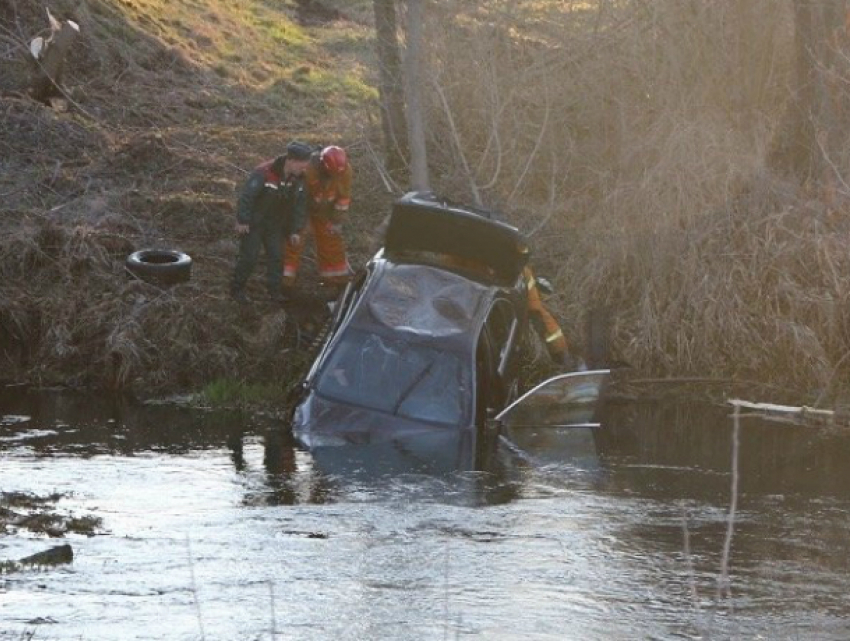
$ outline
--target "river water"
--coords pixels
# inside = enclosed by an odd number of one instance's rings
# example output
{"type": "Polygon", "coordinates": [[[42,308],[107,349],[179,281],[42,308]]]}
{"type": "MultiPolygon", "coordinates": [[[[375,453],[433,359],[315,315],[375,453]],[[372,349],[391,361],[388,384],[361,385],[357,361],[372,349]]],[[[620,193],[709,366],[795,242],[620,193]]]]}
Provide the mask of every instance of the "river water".
{"type": "Polygon", "coordinates": [[[65,541],[75,548],[73,564],[0,575],[0,639],[92,640],[163,639],[429,640],[434,639],[850,639],[850,508],[849,433],[824,428],[800,427],[745,416],[736,423],[729,408],[670,401],[616,403],[605,409],[601,428],[528,432],[518,453],[506,449],[486,473],[453,468],[461,459],[447,452],[445,461],[412,460],[408,470],[396,465],[386,473],[363,447],[346,459],[318,460],[294,447],[273,418],[104,401],[68,393],[26,393],[11,388],[0,394],[0,492],[61,493],[56,511],[103,519],[98,535],[48,539],[12,529],[0,538],[0,560],[17,559],[65,541]]]}

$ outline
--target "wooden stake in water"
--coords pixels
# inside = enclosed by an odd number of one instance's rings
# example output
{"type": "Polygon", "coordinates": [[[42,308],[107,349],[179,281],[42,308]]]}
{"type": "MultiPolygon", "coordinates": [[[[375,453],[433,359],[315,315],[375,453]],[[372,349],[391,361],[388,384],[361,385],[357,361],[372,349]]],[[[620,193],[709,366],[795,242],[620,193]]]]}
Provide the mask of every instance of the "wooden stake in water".
{"type": "Polygon", "coordinates": [[[201,641],[205,641],[205,634],[203,622],[196,581],[192,556],[190,539],[187,533],[186,538],[187,551],[192,587],[192,593],[198,619],[200,635],[201,641]]]}
{"type": "Polygon", "coordinates": [[[731,553],[731,547],[734,531],[738,500],[739,474],[740,426],[740,406],[735,404],[733,417],[732,451],[731,474],[731,494],[729,511],[727,521],[727,528],[721,562],[721,571],[718,583],[718,598],[731,596],[729,576],[729,564],[731,553]]]}

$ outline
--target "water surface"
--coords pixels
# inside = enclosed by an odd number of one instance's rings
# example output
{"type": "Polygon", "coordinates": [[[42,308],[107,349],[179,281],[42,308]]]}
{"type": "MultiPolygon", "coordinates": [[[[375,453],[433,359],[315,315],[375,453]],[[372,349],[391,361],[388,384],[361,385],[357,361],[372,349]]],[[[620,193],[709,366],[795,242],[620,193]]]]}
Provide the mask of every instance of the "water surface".
{"type": "MultiPolygon", "coordinates": [[[[76,557],[71,565],[0,575],[0,638],[16,639],[33,630],[37,638],[99,640],[130,639],[636,639],[703,638],[850,639],[850,533],[850,473],[844,463],[850,450],[848,433],[742,418],[740,424],[738,496],[733,529],[728,528],[732,481],[733,422],[730,409],[682,402],[620,404],[606,408],[599,430],[538,430],[523,435],[521,453],[504,452],[489,471],[453,469],[452,462],[466,460],[447,451],[445,461],[412,460],[409,470],[395,465],[387,475],[364,447],[339,457],[317,459],[293,446],[276,420],[245,415],[103,401],[67,393],[26,393],[11,388],[0,394],[0,492],[62,493],[56,511],[102,518],[98,536],[68,536],[76,557]]],[[[62,542],[13,529],[0,537],[0,560],[17,559],[62,542]]]]}

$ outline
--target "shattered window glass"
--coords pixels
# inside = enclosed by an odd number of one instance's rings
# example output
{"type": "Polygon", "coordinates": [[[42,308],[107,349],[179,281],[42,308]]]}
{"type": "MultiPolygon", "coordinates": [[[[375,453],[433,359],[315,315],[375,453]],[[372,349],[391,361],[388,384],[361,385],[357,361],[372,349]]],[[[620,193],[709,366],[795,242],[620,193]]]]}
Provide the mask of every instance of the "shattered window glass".
{"type": "Polygon", "coordinates": [[[317,389],[320,394],[331,399],[410,419],[449,425],[467,425],[472,394],[471,373],[456,354],[423,344],[362,331],[351,328],[334,349],[318,379],[317,389]]]}

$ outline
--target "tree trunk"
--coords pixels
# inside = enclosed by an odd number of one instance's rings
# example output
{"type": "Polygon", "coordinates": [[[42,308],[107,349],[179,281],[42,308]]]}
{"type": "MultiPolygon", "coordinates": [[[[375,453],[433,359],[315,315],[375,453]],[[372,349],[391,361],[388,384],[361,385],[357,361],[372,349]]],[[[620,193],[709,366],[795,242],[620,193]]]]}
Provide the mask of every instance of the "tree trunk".
{"type": "Polygon", "coordinates": [[[794,0],[795,32],[795,78],[796,88],[793,103],[793,116],[791,134],[791,147],[788,161],[790,170],[804,181],[812,175],[816,158],[816,142],[814,120],[813,116],[816,109],[816,91],[817,61],[815,53],[816,37],[812,6],[810,0],[794,0]]]}
{"type": "Polygon", "coordinates": [[[430,190],[427,162],[427,156],[425,136],[425,115],[422,100],[423,73],[422,64],[423,24],[422,0],[407,0],[407,49],[405,59],[405,71],[407,102],[407,117],[411,158],[411,188],[416,191],[426,191],[430,190]]]}
{"type": "Polygon", "coordinates": [[[779,143],[769,162],[774,166],[787,171],[804,182],[828,183],[833,180],[835,170],[843,164],[845,153],[841,147],[844,141],[841,118],[849,93],[842,87],[835,84],[834,77],[843,58],[838,51],[846,44],[847,34],[844,21],[847,14],[847,0],[793,0],[795,27],[795,84],[790,109],[780,133],[779,143]]]}
{"type": "Polygon", "coordinates": [[[65,60],[70,48],[79,35],[79,27],[71,21],[66,21],[60,24],[52,22],[53,33],[50,39],[44,46],[43,52],[36,59],[35,71],[30,87],[30,94],[34,99],[44,102],[48,102],[50,98],[61,95],[60,85],[65,65],[65,60]]]}
{"type": "Polygon", "coordinates": [[[380,92],[381,112],[387,168],[393,174],[398,173],[406,166],[408,151],[403,81],[399,48],[395,0],[373,0],[377,40],[377,50],[380,78],[380,92]]]}

